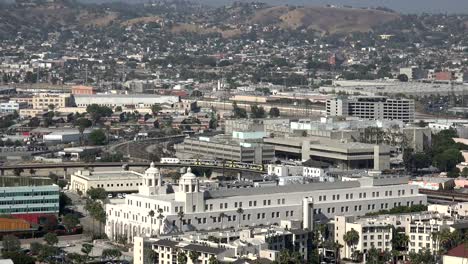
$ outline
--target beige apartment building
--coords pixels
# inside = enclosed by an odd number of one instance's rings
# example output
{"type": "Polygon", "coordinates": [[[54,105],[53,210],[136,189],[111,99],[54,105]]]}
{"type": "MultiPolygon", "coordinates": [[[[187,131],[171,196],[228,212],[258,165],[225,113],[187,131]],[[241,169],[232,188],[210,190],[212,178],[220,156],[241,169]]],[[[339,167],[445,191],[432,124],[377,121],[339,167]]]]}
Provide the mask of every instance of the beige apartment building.
{"type": "Polygon", "coordinates": [[[40,93],[42,94],[35,95],[32,99],[32,105],[34,109],[45,109],[49,107],[49,105],[53,105],[57,108],[61,108],[69,106],[71,103],[71,98],[70,94],[58,94],[40,93]]]}

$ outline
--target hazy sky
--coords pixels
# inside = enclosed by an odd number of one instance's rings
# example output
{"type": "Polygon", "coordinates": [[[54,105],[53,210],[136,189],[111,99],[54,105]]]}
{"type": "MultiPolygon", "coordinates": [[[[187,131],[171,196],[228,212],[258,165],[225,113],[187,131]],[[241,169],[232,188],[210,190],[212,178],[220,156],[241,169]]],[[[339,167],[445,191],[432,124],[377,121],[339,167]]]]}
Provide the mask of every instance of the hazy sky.
{"type": "MultiPolygon", "coordinates": [[[[264,2],[272,4],[284,4],[288,3],[292,4],[309,5],[341,4],[356,6],[370,7],[383,6],[405,13],[420,13],[424,12],[439,13],[463,13],[468,14],[468,0],[257,0],[260,2],[264,2]]],[[[234,0],[191,0],[214,5],[222,5],[228,3],[234,2],[234,0]]],[[[146,2],[149,0],[78,0],[84,2],[108,2],[112,1],[131,2],[146,2]]],[[[240,0],[250,2],[253,0],[240,0]]]]}

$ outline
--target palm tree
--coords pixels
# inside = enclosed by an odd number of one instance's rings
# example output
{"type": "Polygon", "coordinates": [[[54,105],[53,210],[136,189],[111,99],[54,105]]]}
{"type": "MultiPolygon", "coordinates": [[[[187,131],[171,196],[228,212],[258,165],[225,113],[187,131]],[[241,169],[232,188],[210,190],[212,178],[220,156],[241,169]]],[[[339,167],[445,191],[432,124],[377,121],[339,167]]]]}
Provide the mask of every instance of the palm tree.
{"type": "Polygon", "coordinates": [[[181,212],[178,212],[179,226],[179,231],[182,232],[183,232],[182,229],[183,222],[184,216],[185,216],[183,211],[179,211],[181,212]]]}
{"type": "Polygon", "coordinates": [[[357,231],[353,229],[350,229],[352,230],[346,232],[346,233],[343,237],[343,239],[346,243],[347,247],[350,247],[356,245],[359,241],[359,235],[357,231]]]}
{"type": "Polygon", "coordinates": [[[153,219],[155,215],[155,212],[152,210],[150,210],[148,214],[150,218],[150,237],[152,237],[153,233],[152,225],[153,223],[153,219]]]}
{"type": "Polygon", "coordinates": [[[160,208],[159,207],[157,211],[158,213],[157,219],[159,220],[159,234],[161,229],[162,223],[163,218],[164,220],[163,210],[160,208]]]}
{"type": "Polygon", "coordinates": [[[219,214],[219,217],[221,221],[221,229],[225,228],[224,227],[223,224],[225,216],[226,217],[228,216],[223,212],[219,214]]]}
{"type": "Polygon", "coordinates": [[[241,222],[241,216],[243,215],[244,211],[242,208],[238,208],[236,211],[236,212],[238,215],[238,227],[240,230],[241,222]]]}

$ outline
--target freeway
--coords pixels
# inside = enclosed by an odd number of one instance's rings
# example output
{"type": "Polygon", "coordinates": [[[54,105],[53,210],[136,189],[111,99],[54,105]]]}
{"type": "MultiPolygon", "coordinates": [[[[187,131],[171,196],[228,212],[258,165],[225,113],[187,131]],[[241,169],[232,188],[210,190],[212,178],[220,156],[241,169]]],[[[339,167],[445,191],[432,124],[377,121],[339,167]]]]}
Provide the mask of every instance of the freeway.
{"type": "MultiPolygon", "coordinates": [[[[96,162],[92,163],[78,162],[70,162],[66,163],[30,163],[22,164],[6,165],[0,166],[0,171],[1,175],[4,175],[4,171],[9,170],[13,170],[19,168],[26,170],[33,169],[58,169],[62,168],[65,170],[71,168],[86,168],[109,167],[122,167],[125,165],[129,167],[148,167],[150,163],[146,162],[132,162],[128,163],[120,162],[96,162]]],[[[205,165],[199,164],[195,164],[179,163],[175,164],[161,163],[155,163],[155,167],[187,167],[211,169],[222,170],[234,172],[251,173],[261,174],[264,172],[261,170],[246,168],[239,168],[231,167],[226,164],[226,166],[205,165]]]]}

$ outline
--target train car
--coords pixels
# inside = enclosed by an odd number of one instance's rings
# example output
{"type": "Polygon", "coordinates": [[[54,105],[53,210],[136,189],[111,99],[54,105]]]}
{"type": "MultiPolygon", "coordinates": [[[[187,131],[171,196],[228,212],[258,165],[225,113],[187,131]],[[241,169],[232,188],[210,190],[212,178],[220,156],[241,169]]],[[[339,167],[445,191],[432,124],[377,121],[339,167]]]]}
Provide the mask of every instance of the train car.
{"type": "Polygon", "coordinates": [[[177,158],[161,158],[160,163],[165,164],[178,164],[182,162],[177,158]]]}

